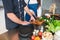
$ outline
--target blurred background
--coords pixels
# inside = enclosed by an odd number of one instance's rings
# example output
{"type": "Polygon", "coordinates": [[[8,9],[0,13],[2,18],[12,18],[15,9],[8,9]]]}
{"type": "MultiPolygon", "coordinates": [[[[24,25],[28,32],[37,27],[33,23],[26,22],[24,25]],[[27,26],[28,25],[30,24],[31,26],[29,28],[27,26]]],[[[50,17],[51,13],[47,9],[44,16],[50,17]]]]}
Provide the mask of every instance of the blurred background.
{"type": "MultiPolygon", "coordinates": [[[[60,11],[60,0],[42,0],[42,12],[44,12],[44,10],[49,10],[49,8],[52,3],[56,3],[57,7],[56,8],[56,13],[58,13],[59,15],[60,11]]],[[[5,33],[3,32],[7,32],[5,25],[5,21],[4,10],[2,0],[0,0],[0,34],[5,33]]]]}

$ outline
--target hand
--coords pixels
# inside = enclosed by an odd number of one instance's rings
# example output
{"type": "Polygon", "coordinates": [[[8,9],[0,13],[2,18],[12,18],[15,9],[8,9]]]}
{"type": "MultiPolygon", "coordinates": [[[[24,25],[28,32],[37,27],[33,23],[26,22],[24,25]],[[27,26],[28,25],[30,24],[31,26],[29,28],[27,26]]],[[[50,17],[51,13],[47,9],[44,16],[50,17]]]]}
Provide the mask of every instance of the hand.
{"type": "MultiPolygon", "coordinates": [[[[35,21],[35,19],[32,15],[30,21],[35,21]]],[[[33,13],[31,14],[35,16],[35,14],[33,10],[30,10],[30,12],[33,13]]]]}
{"type": "Polygon", "coordinates": [[[32,16],[31,15],[30,21],[35,21],[35,18],[32,16]]]}
{"type": "Polygon", "coordinates": [[[21,22],[22,25],[26,25],[30,24],[30,22],[24,21],[21,22]]]}

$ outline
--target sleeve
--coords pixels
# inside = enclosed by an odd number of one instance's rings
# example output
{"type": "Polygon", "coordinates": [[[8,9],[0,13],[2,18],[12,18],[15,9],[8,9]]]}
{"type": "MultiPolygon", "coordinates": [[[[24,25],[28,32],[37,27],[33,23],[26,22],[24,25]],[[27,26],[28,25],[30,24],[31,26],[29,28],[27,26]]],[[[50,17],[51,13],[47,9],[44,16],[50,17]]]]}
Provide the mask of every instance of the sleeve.
{"type": "Polygon", "coordinates": [[[3,5],[6,13],[14,12],[13,11],[13,7],[12,0],[1,0],[3,1],[3,5]]]}
{"type": "Polygon", "coordinates": [[[25,7],[27,5],[24,0],[22,1],[23,3],[23,7],[25,7]]]}

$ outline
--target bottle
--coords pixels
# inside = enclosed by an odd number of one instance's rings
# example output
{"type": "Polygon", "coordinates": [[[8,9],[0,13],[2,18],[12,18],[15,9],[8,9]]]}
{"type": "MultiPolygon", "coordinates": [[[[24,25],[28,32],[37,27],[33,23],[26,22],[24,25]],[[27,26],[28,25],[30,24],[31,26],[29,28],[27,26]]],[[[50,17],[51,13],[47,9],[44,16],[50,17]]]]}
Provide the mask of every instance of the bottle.
{"type": "Polygon", "coordinates": [[[42,39],[43,27],[44,26],[40,26],[40,29],[38,34],[41,39],[42,39]]]}

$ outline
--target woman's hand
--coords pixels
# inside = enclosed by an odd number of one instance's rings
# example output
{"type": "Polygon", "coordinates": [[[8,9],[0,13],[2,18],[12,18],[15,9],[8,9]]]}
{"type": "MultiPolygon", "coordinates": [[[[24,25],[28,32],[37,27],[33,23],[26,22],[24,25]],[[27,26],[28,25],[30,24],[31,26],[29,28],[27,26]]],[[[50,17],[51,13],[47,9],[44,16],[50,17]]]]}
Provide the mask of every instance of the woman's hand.
{"type": "Polygon", "coordinates": [[[34,18],[35,14],[33,10],[30,10],[30,11],[32,15],[32,16],[29,17],[31,17],[30,20],[31,21],[35,21],[35,18],[34,18]],[[33,15],[34,15],[34,16],[33,16],[33,15]]]}
{"type": "Polygon", "coordinates": [[[35,18],[32,16],[31,15],[30,21],[35,21],[35,18]]]}

